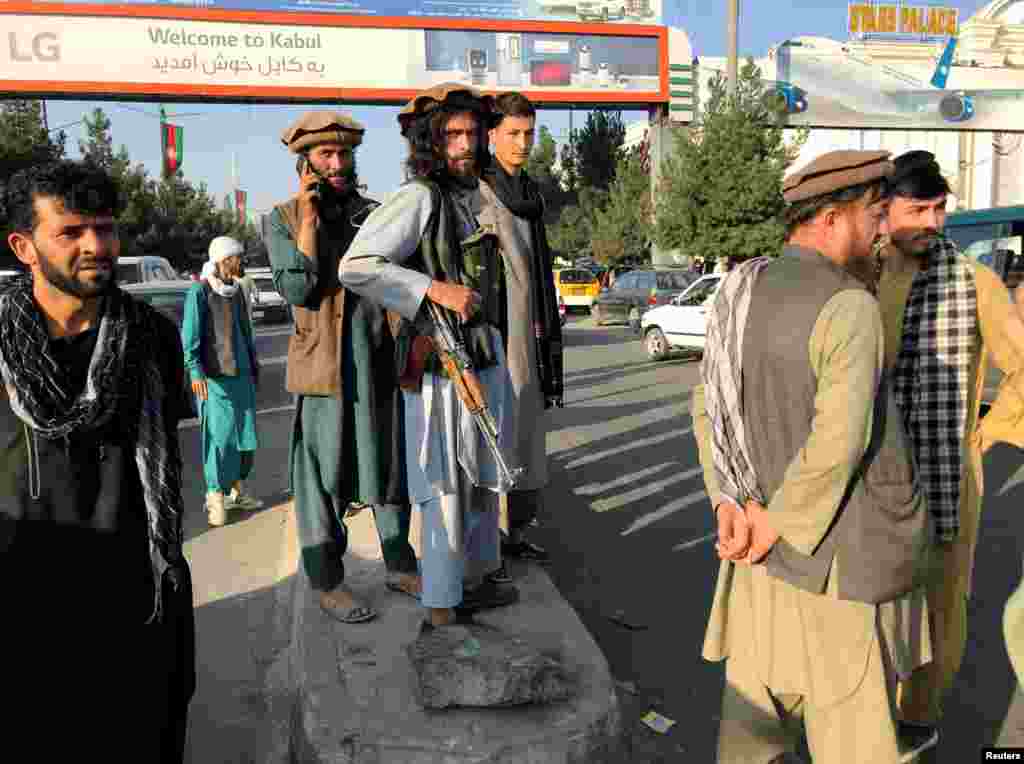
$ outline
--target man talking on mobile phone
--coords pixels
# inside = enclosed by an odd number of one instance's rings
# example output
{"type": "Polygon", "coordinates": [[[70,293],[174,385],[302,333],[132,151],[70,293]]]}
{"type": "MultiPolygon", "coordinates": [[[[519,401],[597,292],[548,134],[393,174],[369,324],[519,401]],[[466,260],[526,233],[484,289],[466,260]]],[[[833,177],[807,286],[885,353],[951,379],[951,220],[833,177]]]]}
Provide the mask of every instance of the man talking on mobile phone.
{"type": "Polygon", "coordinates": [[[372,620],[377,612],[354,596],[344,582],[343,556],[348,542],[343,518],[350,504],[372,505],[388,574],[388,588],[418,598],[421,585],[415,555],[408,541],[410,509],[401,447],[404,437],[394,366],[394,344],[384,309],[340,285],[337,267],[364,219],[378,204],[359,194],[354,150],[362,143],[364,128],[349,115],[329,110],[306,113],[283,132],[282,143],[298,157],[299,192],[271,212],[267,245],[276,289],[293,308],[295,328],[289,344],[286,388],[297,396],[290,461],[302,565],[325,613],[347,624],[372,620]]]}

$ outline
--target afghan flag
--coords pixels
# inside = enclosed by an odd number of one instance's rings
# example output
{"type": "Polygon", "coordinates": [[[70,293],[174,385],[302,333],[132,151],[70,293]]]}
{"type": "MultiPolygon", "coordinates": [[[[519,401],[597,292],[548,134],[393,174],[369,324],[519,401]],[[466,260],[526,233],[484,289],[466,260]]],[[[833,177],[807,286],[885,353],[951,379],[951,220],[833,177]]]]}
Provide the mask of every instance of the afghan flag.
{"type": "Polygon", "coordinates": [[[234,193],[235,202],[235,206],[237,214],[238,223],[240,226],[244,226],[246,222],[246,201],[247,195],[245,191],[236,189],[234,193]]]}
{"type": "Polygon", "coordinates": [[[183,128],[163,121],[161,125],[164,176],[172,176],[180,169],[183,159],[183,128]]]}

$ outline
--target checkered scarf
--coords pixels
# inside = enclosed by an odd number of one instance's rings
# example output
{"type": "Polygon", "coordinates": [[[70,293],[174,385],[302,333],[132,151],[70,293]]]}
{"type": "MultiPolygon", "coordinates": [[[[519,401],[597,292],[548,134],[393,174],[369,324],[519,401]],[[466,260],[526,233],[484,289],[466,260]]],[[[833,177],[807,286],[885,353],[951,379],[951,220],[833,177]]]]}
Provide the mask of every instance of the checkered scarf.
{"type": "Polygon", "coordinates": [[[750,260],[734,268],[720,283],[713,305],[707,316],[707,335],[701,369],[702,380],[705,386],[706,408],[712,431],[712,451],[714,467],[722,499],[727,499],[742,507],[748,499],[764,502],[746,442],[743,421],[742,347],[753,285],[763,268],[771,262],[770,258],[762,257],[750,260]]]}
{"type": "Polygon", "coordinates": [[[181,464],[176,432],[168,430],[163,417],[164,384],[157,357],[160,348],[155,309],[136,301],[120,290],[113,290],[107,298],[84,388],[80,391],[69,389],[68,378],[53,357],[45,321],[33,298],[31,278],[20,278],[0,292],[0,369],[14,414],[40,436],[47,439],[65,438],[76,432],[98,430],[118,417],[134,425],[135,454],[146,507],[150,554],[155,580],[156,597],[151,622],[162,616],[162,583],[164,571],[183,559],[181,521],[183,505],[180,487],[181,464]]]}
{"type": "Polygon", "coordinates": [[[929,255],[926,267],[915,275],[905,310],[901,344],[894,371],[894,391],[915,456],[928,504],[935,520],[938,538],[943,541],[955,540],[959,529],[959,505],[971,362],[978,338],[977,295],[971,263],[959,253],[954,243],[943,237],[929,255]]]}

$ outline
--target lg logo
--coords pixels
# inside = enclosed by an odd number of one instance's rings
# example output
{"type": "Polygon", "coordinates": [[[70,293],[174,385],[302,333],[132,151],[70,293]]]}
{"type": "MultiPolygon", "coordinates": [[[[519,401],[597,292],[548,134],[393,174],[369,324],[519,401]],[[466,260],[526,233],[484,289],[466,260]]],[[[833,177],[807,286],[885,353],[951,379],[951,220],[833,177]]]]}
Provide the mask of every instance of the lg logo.
{"type": "Polygon", "coordinates": [[[23,37],[20,44],[16,32],[9,32],[9,38],[10,60],[16,62],[54,62],[60,60],[60,47],[58,38],[55,33],[46,32],[38,33],[26,41],[23,37]]]}

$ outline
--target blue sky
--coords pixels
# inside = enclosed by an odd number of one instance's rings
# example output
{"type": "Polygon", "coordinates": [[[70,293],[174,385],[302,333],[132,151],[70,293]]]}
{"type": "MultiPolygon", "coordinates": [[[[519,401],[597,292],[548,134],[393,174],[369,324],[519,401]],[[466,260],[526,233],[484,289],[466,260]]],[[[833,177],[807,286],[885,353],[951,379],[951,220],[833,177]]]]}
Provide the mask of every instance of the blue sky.
{"type": "MultiPolygon", "coordinates": [[[[193,182],[204,182],[219,201],[232,187],[232,163],[236,164],[240,188],[247,190],[250,210],[263,211],[293,193],[296,185],[293,160],[280,143],[280,132],[305,109],[296,105],[232,105],[191,103],[167,105],[168,113],[183,115],[170,120],[184,127],[184,175],[193,182]]],[[[816,35],[842,39],[846,37],[847,0],[792,0],[788,3],[765,0],[741,0],[739,48],[742,55],[762,56],[769,46],[796,35],[816,35]]],[[[159,104],[139,102],[94,102],[49,100],[47,104],[50,126],[67,125],[69,155],[76,156],[78,139],[84,139],[84,127],[76,123],[96,106],[102,107],[111,119],[115,146],[126,145],[133,162],[143,164],[154,177],[160,169],[159,104]]],[[[395,188],[402,181],[401,164],[405,149],[396,126],[397,107],[355,107],[348,109],[368,130],[358,156],[361,178],[369,187],[369,195],[379,197],[395,188]]],[[[725,55],[726,0],[665,0],[666,24],[686,29],[697,56],[725,55]]],[[[549,128],[556,137],[566,134],[570,125],[569,111],[542,111],[539,122],[549,128]]],[[[935,4],[959,8],[961,23],[986,4],[980,0],[947,0],[941,3],[919,0],[913,4],[935,4]]],[[[627,112],[622,115],[628,121],[645,118],[645,112],[627,112]]],[[[585,112],[577,111],[570,116],[577,127],[585,120],[585,112]]]]}

